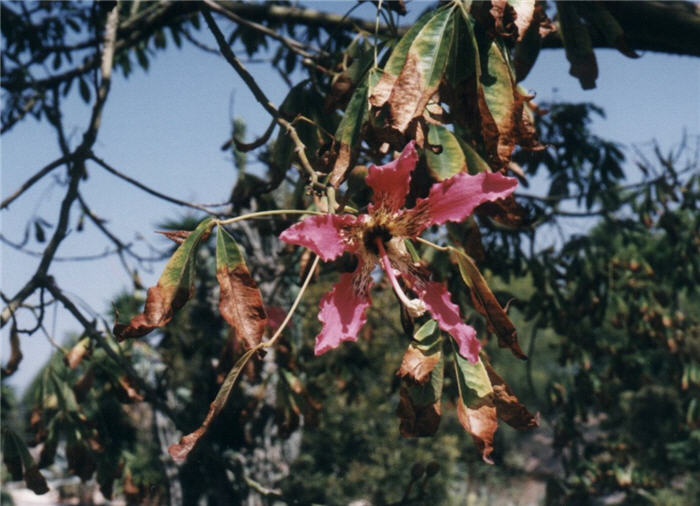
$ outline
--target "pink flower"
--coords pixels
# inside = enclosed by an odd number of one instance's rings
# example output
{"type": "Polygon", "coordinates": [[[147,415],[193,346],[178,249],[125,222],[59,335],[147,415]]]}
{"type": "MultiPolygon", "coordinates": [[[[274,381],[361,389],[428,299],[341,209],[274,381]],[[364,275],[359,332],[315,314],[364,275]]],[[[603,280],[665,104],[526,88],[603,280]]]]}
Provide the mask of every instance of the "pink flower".
{"type": "Polygon", "coordinates": [[[379,264],[386,273],[399,299],[413,316],[419,316],[427,310],[438,323],[440,328],[451,335],[457,343],[460,355],[473,362],[477,362],[480,345],[475,330],[464,322],[444,283],[432,281],[424,268],[413,262],[405,247],[404,239],[415,239],[429,226],[442,224],[448,221],[462,222],[480,204],[506,197],[514,191],[518,180],[495,173],[483,173],[472,175],[461,173],[433,185],[427,197],[418,200],[413,208],[407,209],[403,207],[418,156],[412,140],[396,160],[382,166],[370,166],[366,182],[374,191],[367,215],[331,214],[308,217],[285,230],[279,237],[285,242],[310,248],[325,261],[333,260],[346,251],[357,257],[358,264],[355,272],[341,274],[340,279],[321,300],[318,318],[323,325],[315,344],[315,354],[319,355],[340,345],[342,341],[356,341],[358,333],[366,319],[366,310],[371,302],[369,292],[372,284],[371,271],[379,264]],[[400,286],[398,276],[416,297],[411,299],[400,286]]]}

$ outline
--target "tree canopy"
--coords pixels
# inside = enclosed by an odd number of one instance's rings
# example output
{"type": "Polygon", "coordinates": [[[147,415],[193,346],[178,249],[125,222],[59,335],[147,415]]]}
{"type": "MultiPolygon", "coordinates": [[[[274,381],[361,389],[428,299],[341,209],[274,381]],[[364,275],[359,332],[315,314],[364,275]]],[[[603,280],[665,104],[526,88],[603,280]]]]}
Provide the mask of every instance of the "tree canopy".
{"type": "Polygon", "coordinates": [[[691,499],[699,472],[700,316],[698,312],[698,139],[689,136],[668,154],[657,148],[638,153],[635,182],[629,179],[629,163],[619,144],[593,135],[589,123],[604,112],[594,104],[538,103],[521,85],[543,49],[561,48],[582,88],[594,88],[598,77],[595,48],[615,48],[631,59],[646,50],[700,56],[700,13],[696,4],[677,2],[377,2],[374,20],[343,14],[286,2],[248,3],[208,0],[201,2],[2,2],[2,134],[33,118],[50,127],[61,155],[28,172],[20,188],[5,190],[0,208],[7,215],[35,184],[54,176],[63,198],[53,217],[27,216],[23,240],[1,237],[6,246],[38,256],[35,271],[15,294],[2,292],[1,326],[6,329],[11,351],[2,369],[3,380],[22,366],[22,340],[46,332],[57,350],[19,402],[3,387],[3,461],[8,475],[40,494],[48,491],[44,468],[96,482],[105,498],[119,493],[135,504],[191,504],[342,503],[362,497],[375,504],[460,503],[462,476],[499,476],[480,461],[513,470],[512,435],[498,426],[549,433],[559,466],[539,465],[548,504],[582,504],[617,493],[630,503],[691,499]],[[268,129],[246,142],[246,119],[235,117],[222,149],[231,155],[239,176],[226,203],[193,203],[169,195],[110,163],[100,153],[99,133],[116,71],[130,77],[172,46],[190,45],[217,56],[243,81],[270,120],[268,129]],[[121,237],[83,196],[92,171],[103,171],[192,213],[186,219],[165,218],[161,233],[173,243],[166,251],[121,237]],[[112,315],[93,310],[51,276],[59,248],[90,226],[108,246],[103,256],[118,256],[133,291],[114,295],[112,315]],[[290,85],[285,99],[277,105],[247,67],[260,57],[290,85]],[[75,318],[77,332],[66,345],[46,330],[49,312],[60,309],[75,318]],[[65,105],[75,94],[91,111],[79,136],[66,130],[65,105]],[[588,230],[544,244],[541,236],[568,218],[590,219],[588,230]],[[138,270],[167,258],[156,284],[144,286],[138,270]],[[456,451],[466,431],[475,446],[469,454],[456,451]]]}

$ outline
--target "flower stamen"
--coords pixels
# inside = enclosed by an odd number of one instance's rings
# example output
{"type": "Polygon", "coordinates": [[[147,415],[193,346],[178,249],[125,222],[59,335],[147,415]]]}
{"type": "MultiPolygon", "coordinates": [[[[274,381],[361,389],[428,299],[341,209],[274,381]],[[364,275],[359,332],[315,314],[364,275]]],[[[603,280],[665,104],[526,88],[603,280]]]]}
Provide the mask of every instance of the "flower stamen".
{"type": "Polygon", "coordinates": [[[395,274],[383,244],[380,238],[376,238],[375,243],[378,249],[378,253],[385,271],[399,300],[402,302],[412,317],[418,317],[425,313],[426,309],[425,305],[421,299],[410,299],[402,289],[395,274]]]}

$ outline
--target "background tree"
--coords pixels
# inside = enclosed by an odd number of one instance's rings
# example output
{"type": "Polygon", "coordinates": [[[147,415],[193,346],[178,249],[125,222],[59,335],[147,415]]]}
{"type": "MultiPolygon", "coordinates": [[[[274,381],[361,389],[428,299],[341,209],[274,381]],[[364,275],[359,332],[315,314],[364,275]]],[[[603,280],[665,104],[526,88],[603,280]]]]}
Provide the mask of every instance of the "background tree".
{"type": "Polygon", "coordinates": [[[3,423],[3,457],[9,472],[38,493],[47,490],[39,469],[63,455],[68,471],[86,480],[94,476],[109,497],[115,481],[129,500],[194,504],[203,496],[213,504],[268,500],[340,502],[365,494],[379,504],[448,496],[448,487],[470,462],[449,451],[458,422],[471,434],[482,457],[504,462],[498,443],[492,449],[497,416],[522,428],[535,422],[490,365],[470,366],[424,321],[397,314],[389,286],[382,286],[370,316],[372,339],[339,349],[329,360],[313,359],[310,341],[321,287],[352,267],[346,257],[318,269],[310,254],[283,247],[276,237],[297,218],[288,211],[275,220],[237,221],[245,213],[316,209],[330,212],[365,208],[371,195],[364,182],[368,163],[380,163],[414,139],[421,153],[407,204],[426,196],[431,185],[460,173],[511,172],[524,182],[544,175],[550,183],[546,195],[525,195],[479,206],[473,219],[428,233],[438,249],[421,244],[415,253],[449,288],[480,336],[494,335],[482,355],[555,423],[555,447],[561,451],[565,474],[550,481],[548,499],[569,503],[622,490],[632,502],[648,496],[671,480],[697,471],[698,316],[692,312],[697,272],[696,156],[682,161],[685,150],[642,164],[643,182],[624,185],[623,154],[615,144],[593,137],[586,127],[595,106],[551,104],[546,115],[516,83],[526,76],[541,48],[564,44],[572,73],[588,89],[598,77],[593,46],[613,46],[631,57],[638,48],[698,55],[700,18],[694,5],[683,3],[556,4],[451,2],[429,7],[408,29],[401,28],[402,2],[378,4],[376,20],[355,19],[282,3],[246,4],[207,1],[203,3],[2,3],[4,134],[30,115],[47,122],[54,130],[62,156],[44,166],[1,203],[4,210],[42,178],[63,169],[63,200],[55,220],[31,219],[17,248],[25,250],[30,232],[44,247],[34,274],[16,294],[3,294],[2,326],[8,325],[12,352],[2,377],[19,366],[22,335],[43,331],[47,308],[57,304],[73,315],[82,327],[80,338],[46,367],[30,390],[32,439],[42,449],[35,463],[14,423],[3,423]],[[129,76],[135,63],[145,69],[169,41],[220,53],[272,118],[266,133],[251,143],[242,142],[240,121],[225,149],[232,149],[240,175],[229,202],[219,206],[185,202],[146,186],[100,157],[97,138],[114,68],[129,76]],[[137,269],[162,255],[116,236],[83,197],[89,169],[108,171],[153,195],[201,213],[165,234],[180,244],[158,286],[168,294],[164,312],[154,320],[152,309],[134,320],[144,296],[137,269]],[[137,292],[115,302],[117,327],[86,310],[50,276],[58,247],[87,221],[100,231],[121,260],[137,292]],[[241,45],[249,57],[272,52],[271,66],[284,75],[303,74],[280,106],[271,103],[235,53],[241,45]],[[408,444],[393,453],[352,428],[375,422],[377,441],[391,439],[384,421],[398,401],[401,433],[410,437],[435,433],[442,399],[445,410],[456,405],[435,439],[408,444]],[[586,235],[565,237],[557,247],[542,248],[541,233],[565,217],[597,217],[601,222],[586,235]],[[93,108],[79,143],[64,127],[63,98],[76,91],[93,108]],[[511,307],[529,321],[528,364],[513,366],[498,344],[522,356],[514,326],[503,308],[511,307]],[[265,329],[265,322],[278,329],[277,307],[288,309],[316,276],[319,281],[300,304],[310,314],[280,334],[265,329]],[[406,346],[430,376],[404,371],[402,380],[391,380],[406,346]],[[541,329],[558,348],[559,366],[547,366],[548,355],[534,348],[541,329]],[[266,304],[268,319],[235,318],[236,307],[256,308],[258,298],[266,304]],[[247,171],[244,154],[253,152],[266,167],[265,174],[247,171]],[[258,285],[261,296],[231,281],[234,270],[258,285]],[[178,468],[165,449],[190,432],[170,453],[188,460],[178,468]],[[218,48],[201,44],[197,32],[211,31],[218,48]],[[230,297],[217,309],[216,282],[230,297]],[[370,489],[359,485],[370,471],[377,481],[370,489]],[[639,423],[658,411],[667,415],[656,423],[639,423]],[[216,223],[216,249],[205,240],[216,223]],[[156,328],[155,337],[130,340],[156,328]]]}

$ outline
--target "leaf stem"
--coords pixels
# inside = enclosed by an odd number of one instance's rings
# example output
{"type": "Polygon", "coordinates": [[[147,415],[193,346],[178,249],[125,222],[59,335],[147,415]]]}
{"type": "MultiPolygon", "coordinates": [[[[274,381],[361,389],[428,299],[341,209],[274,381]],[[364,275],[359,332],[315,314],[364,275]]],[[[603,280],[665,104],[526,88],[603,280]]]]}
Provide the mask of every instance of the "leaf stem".
{"type": "Polygon", "coordinates": [[[320,215],[327,214],[318,211],[304,210],[272,210],[255,212],[223,220],[216,220],[215,225],[225,225],[248,219],[277,215],[292,214],[309,214],[320,215]]]}
{"type": "Polygon", "coordinates": [[[441,246],[428,240],[418,237],[414,238],[419,242],[431,247],[440,251],[451,251],[454,249],[450,246],[441,246]]]}
{"type": "Polygon", "coordinates": [[[267,348],[274,345],[281,335],[299,304],[313,276],[320,259],[320,256],[315,256],[313,263],[299,292],[295,300],[285,318],[271,338],[267,341],[257,346],[267,348]]]}

